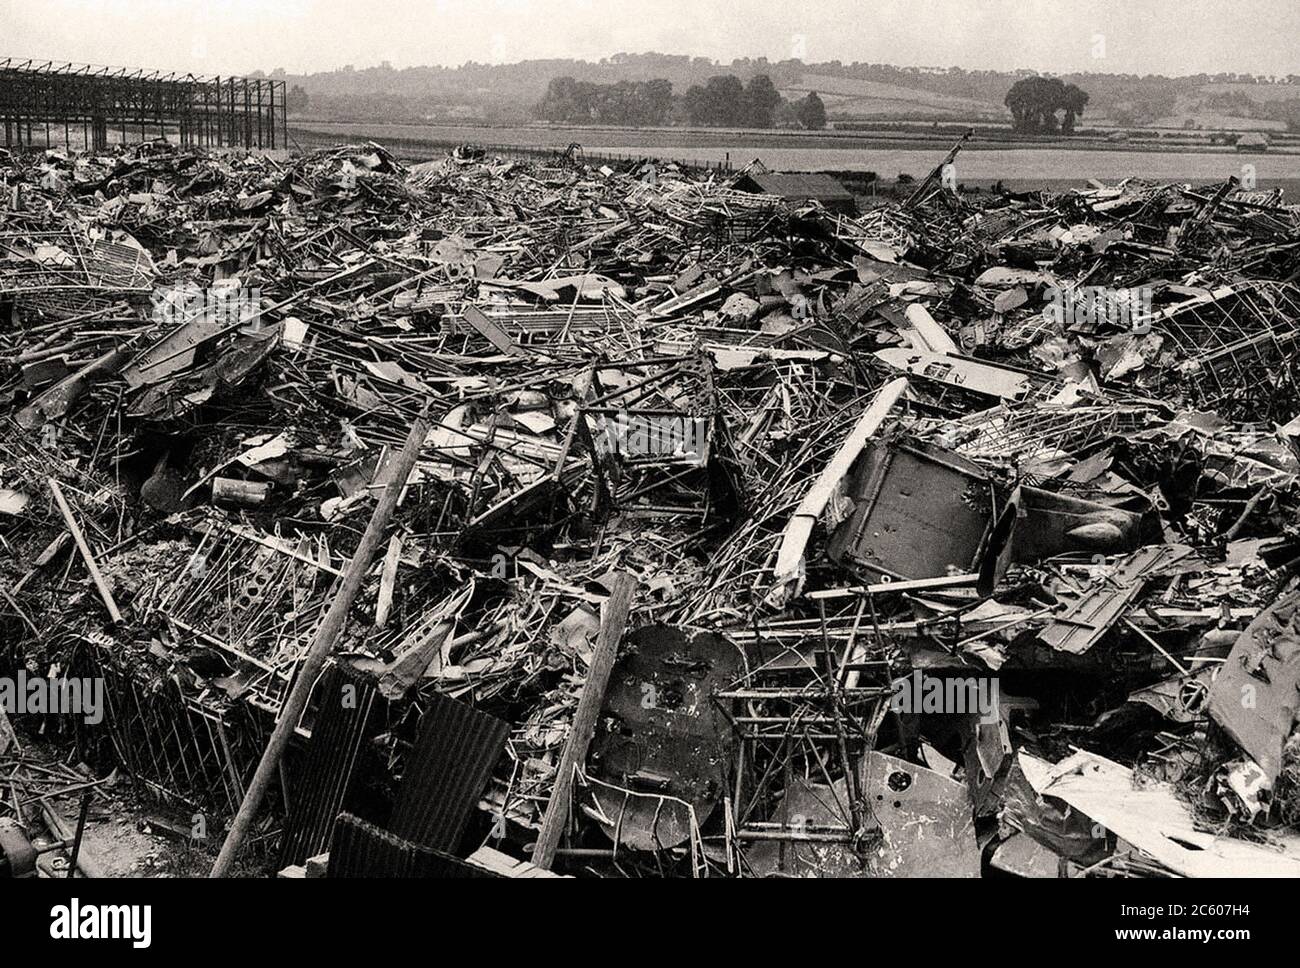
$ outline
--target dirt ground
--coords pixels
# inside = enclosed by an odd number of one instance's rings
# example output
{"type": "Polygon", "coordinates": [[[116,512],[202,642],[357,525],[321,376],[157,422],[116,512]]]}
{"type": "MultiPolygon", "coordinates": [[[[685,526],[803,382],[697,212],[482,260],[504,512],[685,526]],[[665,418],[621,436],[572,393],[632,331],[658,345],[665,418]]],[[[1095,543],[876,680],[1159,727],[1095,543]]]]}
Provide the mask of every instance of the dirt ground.
{"type": "MultiPolygon", "coordinates": [[[[24,738],[21,756],[14,749],[0,759],[0,802],[6,807],[0,815],[11,815],[15,795],[11,781],[27,769],[46,767],[70,767],[88,778],[104,781],[94,787],[81,849],[81,858],[101,877],[184,877],[204,874],[219,843],[196,841],[190,835],[195,828],[193,813],[158,803],[128,777],[117,771],[105,777],[96,777],[87,766],[68,763],[66,755],[57,746],[24,738]]],[[[66,877],[70,851],[65,849],[42,853],[38,866],[45,877],[66,877]]],[[[40,811],[28,801],[25,808],[29,834],[38,847],[52,842],[53,836],[40,819],[40,811]]],[[[80,793],[50,798],[53,805],[71,829],[75,829],[80,807],[80,793]]]]}

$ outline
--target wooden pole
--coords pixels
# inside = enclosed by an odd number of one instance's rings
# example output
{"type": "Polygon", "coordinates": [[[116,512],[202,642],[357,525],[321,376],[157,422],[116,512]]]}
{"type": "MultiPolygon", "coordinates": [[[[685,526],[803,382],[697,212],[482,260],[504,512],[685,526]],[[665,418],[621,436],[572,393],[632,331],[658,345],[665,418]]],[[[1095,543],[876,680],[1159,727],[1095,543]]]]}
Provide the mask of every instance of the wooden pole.
{"type": "Polygon", "coordinates": [[[345,571],[341,586],[317,630],[254,775],[209,876],[215,879],[228,876],[267,789],[276,777],[278,765],[301,717],[312,689],[331,651],[360,588],[402,491],[418,457],[420,447],[430,430],[427,402],[410,432],[397,458],[365,532],[345,571]]]}
{"type": "Polygon", "coordinates": [[[114,623],[121,623],[123,618],[104,579],[82,532],[74,517],[57,480],[51,477],[48,482],[51,492],[85,562],[91,577],[114,623]]]}
{"type": "Polygon", "coordinates": [[[632,597],[636,582],[631,574],[620,572],[611,581],[609,598],[605,604],[589,671],[558,768],[556,783],[547,806],[538,840],[531,857],[532,863],[544,869],[550,869],[567,820],[575,770],[585,762],[617,654],[617,649],[626,627],[632,597]]]}

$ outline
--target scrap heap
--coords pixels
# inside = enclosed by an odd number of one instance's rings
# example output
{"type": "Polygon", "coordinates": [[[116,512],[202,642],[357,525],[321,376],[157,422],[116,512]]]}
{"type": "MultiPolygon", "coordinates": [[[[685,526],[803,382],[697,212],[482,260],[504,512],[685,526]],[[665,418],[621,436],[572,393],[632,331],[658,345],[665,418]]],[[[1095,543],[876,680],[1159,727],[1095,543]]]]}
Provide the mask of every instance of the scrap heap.
{"type": "Polygon", "coordinates": [[[97,728],[30,714],[10,718],[76,740],[89,762],[120,765],[154,793],[227,818],[235,810],[406,436],[427,405],[431,423],[390,525],[318,682],[263,823],[288,871],[329,849],[329,873],[550,872],[608,875],[1142,876],[1300,873],[1300,590],[1300,389],[1298,373],[1300,214],[1276,193],[1129,182],[1055,194],[952,196],[930,177],[911,198],[852,216],[786,202],[666,166],[523,165],[462,153],[407,169],[373,142],[280,161],[148,144],[92,155],[0,155],[0,413],[0,672],[105,677],[109,709],[97,728]]]}

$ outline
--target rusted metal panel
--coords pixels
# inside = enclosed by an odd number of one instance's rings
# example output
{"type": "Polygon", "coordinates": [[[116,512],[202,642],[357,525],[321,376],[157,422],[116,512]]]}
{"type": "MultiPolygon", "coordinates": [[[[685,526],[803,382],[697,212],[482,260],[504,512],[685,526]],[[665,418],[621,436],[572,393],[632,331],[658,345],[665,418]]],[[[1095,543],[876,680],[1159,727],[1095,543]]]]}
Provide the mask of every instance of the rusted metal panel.
{"type": "Polygon", "coordinates": [[[628,635],[611,677],[600,726],[588,761],[593,783],[589,809],[608,835],[635,849],[672,848],[688,839],[692,821],[702,825],[714,811],[725,792],[733,737],[729,721],[712,694],[728,686],[742,669],[742,653],[724,637],[709,633],[690,634],[678,628],[660,625],[640,628],[628,635]]]}
{"type": "Polygon", "coordinates": [[[971,572],[992,513],[993,492],[985,471],[971,461],[924,442],[905,439],[889,442],[869,441],[848,496],[857,504],[851,516],[834,532],[829,547],[830,559],[894,577],[910,579],[944,576],[952,571],[971,572]]]}

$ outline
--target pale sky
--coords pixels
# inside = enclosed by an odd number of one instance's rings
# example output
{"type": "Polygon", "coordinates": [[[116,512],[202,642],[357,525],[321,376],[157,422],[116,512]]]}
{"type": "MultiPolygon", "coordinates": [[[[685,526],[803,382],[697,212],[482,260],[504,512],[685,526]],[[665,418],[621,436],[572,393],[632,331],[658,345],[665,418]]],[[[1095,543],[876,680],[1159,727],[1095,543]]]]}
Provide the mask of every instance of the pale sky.
{"type": "Polygon", "coordinates": [[[209,73],[244,73],[281,67],[293,73],[390,62],[394,67],[566,57],[596,60],[620,51],[682,53],[728,61],[735,57],[859,61],[905,65],[999,69],[1027,68],[1058,73],[1089,71],[1170,75],[1219,71],[1282,75],[1300,72],[1300,3],[1295,0],[803,0],[351,0],[0,0],[0,55],[209,73]]]}

